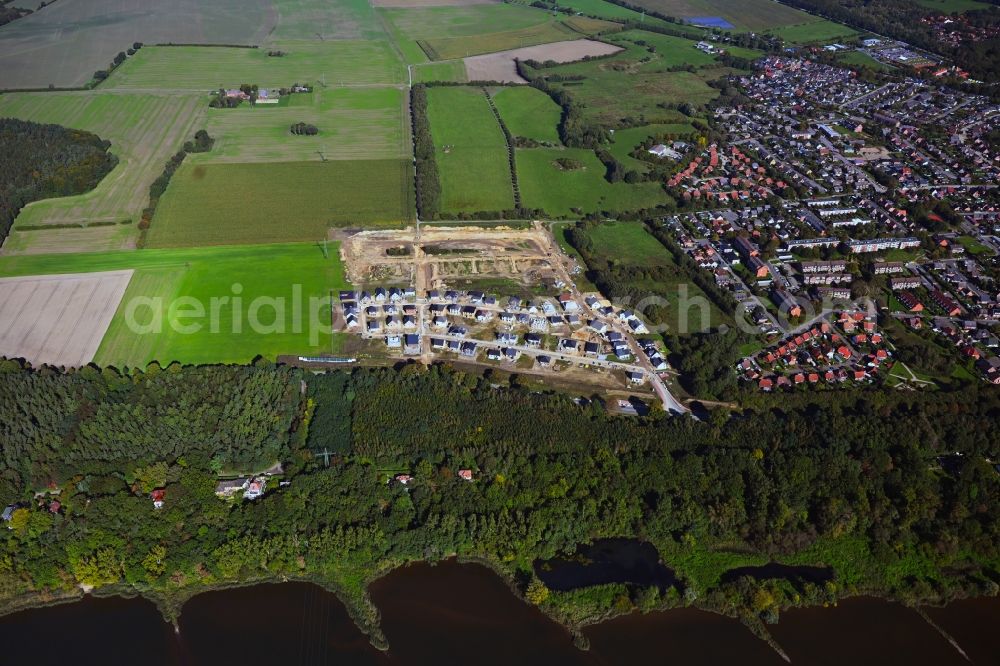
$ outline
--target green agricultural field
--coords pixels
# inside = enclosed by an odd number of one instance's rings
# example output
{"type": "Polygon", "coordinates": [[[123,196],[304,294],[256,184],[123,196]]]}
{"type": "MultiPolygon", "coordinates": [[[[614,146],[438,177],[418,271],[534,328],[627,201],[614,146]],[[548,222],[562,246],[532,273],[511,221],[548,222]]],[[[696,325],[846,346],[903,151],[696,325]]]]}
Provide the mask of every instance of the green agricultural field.
{"type": "Polygon", "coordinates": [[[675,124],[661,124],[647,125],[615,131],[613,142],[607,147],[610,153],[629,170],[634,170],[645,174],[649,169],[649,163],[632,157],[630,154],[636,147],[647,139],[653,137],[675,138],[685,140],[695,133],[696,129],[688,123],[679,123],[675,124]]]}
{"type": "Polygon", "coordinates": [[[671,23],[604,0],[559,0],[558,5],[562,7],[568,7],[581,14],[620,22],[627,21],[641,22],[645,25],[659,26],[689,33],[693,36],[701,38],[705,35],[705,31],[699,28],[676,23],[671,23]]]}
{"type": "Polygon", "coordinates": [[[90,131],[111,142],[111,150],[119,159],[119,164],[95,189],[82,195],[41,201],[27,205],[16,219],[14,231],[6,247],[7,251],[68,250],[84,251],[121,248],[128,245],[135,235],[135,225],[109,229],[102,226],[77,229],[28,230],[54,225],[103,225],[137,221],[142,209],[148,205],[149,185],[160,175],[168,159],[205,124],[205,104],[196,94],[118,94],[97,92],[61,93],[11,93],[0,96],[0,115],[65,126],[90,131]],[[23,235],[18,227],[25,227],[23,235]]]}
{"type": "Polygon", "coordinates": [[[325,42],[298,41],[269,44],[267,48],[144,47],[112,73],[101,89],[166,89],[208,91],[224,87],[236,87],[243,83],[252,83],[269,88],[287,87],[295,83],[316,82],[323,86],[334,87],[343,84],[393,84],[406,82],[405,68],[386,40],[353,41],[341,40],[325,42]],[[267,56],[268,49],[279,49],[286,54],[280,57],[267,56]]]}
{"type": "Polygon", "coordinates": [[[670,16],[684,19],[717,17],[729,22],[737,30],[759,31],[776,26],[800,24],[814,19],[809,14],[771,0],[743,0],[736,2],[729,0],[632,0],[632,4],[670,16]]]}
{"type": "Polygon", "coordinates": [[[787,42],[791,44],[817,44],[833,42],[839,40],[855,37],[858,33],[853,29],[844,25],[825,20],[818,20],[805,23],[770,29],[765,32],[780,36],[787,42]]]}
{"type": "Polygon", "coordinates": [[[393,87],[349,88],[328,88],[316,87],[314,93],[296,93],[287,97],[287,104],[251,106],[244,104],[234,109],[208,109],[208,132],[217,141],[210,152],[188,157],[194,162],[286,162],[325,159],[358,159],[363,160],[405,158],[411,155],[405,90],[393,87]],[[296,122],[310,123],[320,129],[317,136],[292,135],[289,127],[296,122]]]}
{"type": "Polygon", "coordinates": [[[520,190],[525,207],[542,209],[552,217],[570,217],[592,212],[612,213],[653,207],[671,201],[660,184],[653,182],[630,184],[622,182],[611,184],[604,179],[605,167],[590,149],[517,149],[516,158],[520,190]],[[555,162],[561,158],[575,160],[583,164],[582,168],[564,169],[555,162]]]}
{"type": "Polygon", "coordinates": [[[330,323],[329,294],[347,286],[338,256],[338,243],[329,243],[326,257],[317,243],[168,250],[150,250],[46,256],[0,257],[0,276],[135,269],[135,273],[94,360],[102,365],[143,367],[151,361],[192,363],[245,363],[260,355],[273,359],[280,354],[317,354],[336,351],[341,337],[311,325],[309,320],[330,323]],[[211,330],[211,298],[230,298],[219,304],[216,331],[211,330]],[[183,317],[199,305],[204,309],[205,317],[183,317]],[[202,324],[198,331],[185,333],[183,326],[202,324]],[[310,316],[310,298],[316,298],[315,317],[310,316]],[[276,317],[276,308],[284,307],[284,313],[276,317]],[[239,308],[231,299],[240,297],[239,308]]]}
{"type": "Polygon", "coordinates": [[[696,40],[638,30],[631,30],[612,36],[609,41],[619,44],[642,41],[656,49],[659,64],[666,67],[681,65],[689,65],[700,67],[714,64],[716,60],[715,56],[706,53],[696,48],[696,40]]]}
{"type": "Polygon", "coordinates": [[[437,164],[441,181],[442,210],[446,212],[463,212],[508,210],[513,207],[513,187],[511,182],[505,138],[483,92],[478,88],[456,87],[443,87],[428,89],[428,111],[437,164]]]}
{"type": "Polygon", "coordinates": [[[576,40],[605,30],[616,28],[617,24],[584,17],[570,17],[557,19],[522,29],[494,32],[481,35],[426,39],[418,42],[431,60],[447,60],[561,41],[576,40]]]}
{"type": "Polygon", "coordinates": [[[560,140],[557,129],[561,116],[561,108],[546,94],[532,87],[508,87],[499,89],[493,94],[494,102],[512,136],[528,138],[537,141],[559,144],[560,140]]]}
{"type": "Polygon", "coordinates": [[[406,8],[388,8],[379,10],[396,33],[404,39],[414,41],[421,40],[482,35],[502,31],[518,30],[550,22],[552,17],[547,13],[533,8],[502,3],[461,6],[406,8]]]}
{"type": "Polygon", "coordinates": [[[414,79],[414,83],[443,81],[461,83],[467,82],[468,78],[466,72],[464,61],[460,60],[452,60],[450,61],[442,61],[430,63],[425,63],[413,66],[412,70],[414,79]]]}
{"type": "Polygon", "coordinates": [[[174,175],[166,192],[161,199],[148,234],[147,247],[186,247],[313,240],[325,239],[329,227],[372,226],[396,226],[410,221],[414,218],[413,204],[412,165],[409,160],[335,160],[324,162],[254,163],[244,164],[198,164],[185,162],[174,175]]]}
{"type": "Polygon", "coordinates": [[[333,2],[326,0],[274,0],[278,15],[277,25],[268,36],[268,43],[280,42],[290,40],[378,39],[383,38],[384,34],[375,11],[367,0],[337,0],[333,2]]]}

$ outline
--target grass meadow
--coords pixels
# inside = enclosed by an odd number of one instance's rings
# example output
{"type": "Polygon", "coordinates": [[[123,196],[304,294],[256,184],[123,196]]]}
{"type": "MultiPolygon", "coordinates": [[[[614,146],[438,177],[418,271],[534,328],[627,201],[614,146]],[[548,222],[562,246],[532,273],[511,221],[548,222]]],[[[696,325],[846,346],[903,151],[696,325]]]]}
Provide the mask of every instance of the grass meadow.
{"type": "Polygon", "coordinates": [[[797,45],[801,44],[826,43],[853,37],[858,33],[848,26],[821,19],[814,21],[769,29],[766,32],[780,36],[788,43],[797,45]]]}
{"type": "Polygon", "coordinates": [[[328,227],[395,226],[411,221],[414,215],[411,161],[397,160],[343,160],[277,163],[203,164],[185,163],[178,169],[160,202],[148,233],[147,247],[182,247],[319,240],[326,238],[328,227]]]}
{"type": "Polygon", "coordinates": [[[651,182],[632,184],[622,182],[611,184],[604,178],[605,168],[592,150],[582,149],[561,149],[534,148],[516,150],[516,159],[519,183],[523,203],[526,207],[543,209],[548,215],[556,217],[569,217],[584,213],[606,211],[610,213],[652,207],[670,200],[659,183],[651,182]],[[583,163],[583,168],[569,170],[561,169],[555,161],[560,158],[568,158],[583,163]]]}
{"type": "Polygon", "coordinates": [[[533,87],[501,87],[493,93],[494,102],[512,136],[532,139],[541,142],[559,143],[560,139],[557,128],[561,118],[561,108],[546,94],[533,87]]]}
{"type": "Polygon", "coordinates": [[[225,87],[236,87],[243,83],[255,83],[262,87],[274,88],[313,82],[332,87],[343,84],[398,84],[406,81],[405,69],[387,40],[341,40],[337,41],[297,41],[274,43],[262,48],[189,47],[185,46],[144,47],[113,72],[101,89],[164,89],[210,91],[225,87]],[[271,48],[285,52],[285,56],[273,57],[266,55],[271,48]]]}
{"type": "Polygon", "coordinates": [[[682,65],[689,65],[700,67],[711,65],[717,61],[715,57],[696,48],[697,42],[691,39],[638,30],[630,30],[611,36],[609,41],[624,46],[641,40],[656,50],[658,64],[667,67],[682,65]]]}
{"type": "Polygon", "coordinates": [[[428,89],[428,110],[442,190],[442,209],[446,212],[467,212],[510,209],[514,202],[505,138],[484,94],[480,89],[463,87],[444,87],[428,89]]]}
{"type": "Polygon", "coordinates": [[[83,227],[79,229],[42,229],[47,225],[110,225],[128,221],[137,222],[142,209],[147,205],[149,186],[161,173],[167,161],[197,130],[204,127],[206,104],[199,96],[187,94],[122,94],[98,92],[59,93],[11,93],[0,96],[0,115],[90,131],[111,142],[111,150],[119,159],[118,165],[90,192],[77,196],[45,200],[29,204],[18,214],[8,250],[29,252],[49,248],[47,239],[53,239],[53,246],[73,250],[91,250],[114,249],[128,243],[126,236],[135,233],[136,226],[119,226],[113,230],[100,226],[83,227]],[[73,237],[67,248],[61,235],[73,237]],[[22,236],[18,227],[26,228],[22,236]]]}
{"type": "MultiPolygon", "coordinates": [[[[322,298],[326,304],[329,294],[347,286],[336,243],[329,244],[327,257],[316,243],[75,254],[52,256],[0,257],[0,276],[106,271],[130,268],[135,271],[126,293],[95,357],[95,363],[119,366],[144,366],[154,360],[164,364],[174,361],[193,364],[210,363],[247,363],[259,355],[272,359],[281,354],[315,354],[337,351],[340,338],[337,334],[319,333],[312,345],[307,323],[296,333],[293,302],[296,293],[301,294],[302,314],[308,322],[310,297],[322,298]],[[210,314],[210,298],[230,297],[229,302],[220,302],[217,332],[212,331],[207,320],[181,316],[192,309],[191,305],[170,310],[169,304],[182,296],[197,300],[210,314]],[[271,325],[272,332],[254,331],[248,319],[250,304],[259,297],[285,299],[283,314],[262,302],[257,319],[262,325],[271,325]],[[186,326],[195,323],[204,323],[199,331],[187,334],[174,329],[171,322],[186,326]],[[130,329],[129,318],[138,325],[152,327],[148,334],[130,329]],[[154,331],[156,312],[163,322],[159,334],[154,331]],[[161,307],[149,300],[144,305],[136,298],[161,300],[161,307]],[[234,305],[233,296],[243,299],[239,308],[234,305]],[[243,314],[234,326],[234,310],[243,314]]],[[[317,311],[317,320],[329,322],[329,305],[317,311]]]]}
{"type": "Polygon", "coordinates": [[[664,109],[659,106],[662,102],[689,103],[695,106],[705,105],[719,95],[718,91],[705,83],[727,75],[735,71],[729,68],[708,68],[693,72],[682,71],[674,72],[657,71],[655,67],[640,65],[627,58],[612,57],[611,59],[555,67],[547,71],[568,75],[581,74],[587,78],[580,82],[556,83],[585,106],[582,111],[585,118],[595,123],[614,126],[626,118],[633,118],[648,123],[680,123],[689,120],[683,113],[670,109],[664,109]],[[616,70],[618,66],[625,67],[624,71],[616,70]]]}
{"type": "Polygon", "coordinates": [[[412,66],[414,83],[443,81],[461,83],[468,81],[464,60],[451,60],[449,61],[430,62],[412,66]]]}
{"type": "Polygon", "coordinates": [[[502,3],[459,6],[408,8],[387,8],[379,10],[390,25],[401,38],[412,41],[482,35],[500,31],[518,30],[546,23],[552,19],[548,13],[532,8],[502,3]]]}
{"type": "Polygon", "coordinates": [[[405,91],[394,87],[348,88],[318,88],[312,93],[298,93],[288,96],[288,104],[251,106],[244,104],[234,109],[208,109],[208,132],[217,141],[210,152],[188,157],[195,162],[277,162],[310,161],[320,159],[346,159],[377,160],[409,157],[411,153],[405,91]],[[289,127],[298,121],[315,125],[320,130],[317,136],[292,135],[289,127]]]}
{"type": "Polygon", "coordinates": [[[418,43],[431,60],[447,60],[561,41],[576,40],[614,27],[618,24],[583,17],[571,17],[563,19],[554,20],[521,29],[494,32],[480,35],[420,40],[418,43]]]}

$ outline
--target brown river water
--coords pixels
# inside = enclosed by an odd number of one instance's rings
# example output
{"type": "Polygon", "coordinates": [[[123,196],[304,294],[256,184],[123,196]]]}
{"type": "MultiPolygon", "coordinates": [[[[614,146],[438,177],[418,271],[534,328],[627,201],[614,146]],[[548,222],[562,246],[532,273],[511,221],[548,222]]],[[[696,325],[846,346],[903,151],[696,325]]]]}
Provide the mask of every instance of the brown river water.
{"type": "MultiPolygon", "coordinates": [[[[0,665],[60,665],[219,666],[225,663],[296,665],[416,665],[487,664],[523,666],[542,665],[618,665],[645,664],[777,666],[787,663],[739,622],[711,613],[689,609],[625,616],[586,629],[590,651],[576,649],[567,631],[513,595],[499,578],[482,566],[449,562],[434,566],[413,564],[372,584],[371,594],[382,615],[382,627],[391,647],[387,653],[373,649],[334,595],[308,583],[271,584],[205,593],[190,600],[182,611],[179,633],[162,620],[153,604],[141,599],[87,597],[80,602],[25,611],[0,618],[0,665]]],[[[961,651],[913,610],[869,597],[843,601],[836,607],[787,611],[771,631],[794,664],[907,666],[1000,665],[1000,642],[994,632],[1000,625],[1000,598],[962,600],[942,609],[926,609],[927,615],[956,642],[961,651]]]]}

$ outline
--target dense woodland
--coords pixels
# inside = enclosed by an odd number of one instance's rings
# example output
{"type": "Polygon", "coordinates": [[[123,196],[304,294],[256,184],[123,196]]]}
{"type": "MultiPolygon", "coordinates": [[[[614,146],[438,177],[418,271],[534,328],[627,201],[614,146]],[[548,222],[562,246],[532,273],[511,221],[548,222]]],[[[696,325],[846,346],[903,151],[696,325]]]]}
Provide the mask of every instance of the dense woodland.
{"type": "Polygon", "coordinates": [[[915,601],[996,592],[1000,559],[1000,477],[992,462],[1000,453],[995,424],[1000,416],[1000,391],[979,385],[955,393],[847,392],[824,396],[821,406],[808,394],[783,397],[780,404],[760,395],[755,407],[730,415],[720,411],[704,422],[658,415],[640,419],[608,416],[598,400],[580,406],[564,395],[531,393],[518,380],[417,365],[314,375],[264,364],[253,367],[150,368],[143,372],[30,370],[8,361],[0,367],[1,498],[20,507],[0,537],[0,597],[4,606],[74,591],[77,584],[133,589],[162,600],[222,583],[289,577],[312,579],[338,590],[360,620],[375,619],[365,591],[367,581],[402,563],[457,555],[487,560],[544,610],[571,623],[613,612],[686,603],[710,607],[758,622],[774,619],[781,608],[865,592],[915,601]],[[681,582],[666,590],[614,585],[564,592],[549,591],[534,577],[532,564],[601,537],[637,537],[653,543],[681,582]],[[218,473],[262,469],[276,460],[284,461],[286,488],[273,482],[261,500],[226,503],[213,494],[218,473]],[[772,561],[833,567],[833,578],[824,583],[724,577],[726,569],[772,561]],[[165,508],[154,510],[148,493],[165,486],[165,508]],[[399,472],[413,475],[407,486],[390,480],[399,472]],[[472,482],[459,478],[459,469],[473,470],[472,482]],[[331,452],[329,468],[315,453],[331,452]]]}
{"type": "Polygon", "coordinates": [[[0,154],[0,244],[6,238],[17,214],[24,205],[36,200],[80,194],[94,188],[117,164],[117,158],[108,151],[110,143],[91,133],[49,124],[41,124],[9,118],[0,118],[0,145],[4,146],[0,154]]]}

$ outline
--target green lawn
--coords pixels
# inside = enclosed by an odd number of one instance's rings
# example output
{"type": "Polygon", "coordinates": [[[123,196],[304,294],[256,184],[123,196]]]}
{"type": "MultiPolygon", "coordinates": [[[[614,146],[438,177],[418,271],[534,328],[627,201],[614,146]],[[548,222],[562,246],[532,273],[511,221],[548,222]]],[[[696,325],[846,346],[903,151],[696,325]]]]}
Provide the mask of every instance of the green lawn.
{"type": "Polygon", "coordinates": [[[252,106],[245,104],[233,109],[208,109],[208,132],[217,141],[211,151],[188,158],[200,162],[286,162],[324,159],[357,159],[362,160],[406,158],[411,155],[405,91],[394,87],[350,88],[327,88],[317,87],[313,93],[298,93],[287,96],[288,104],[252,106]],[[317,127],[320,133],[315,136],[298,136],[290,133],[290,126],[298,122],[306,122],[317,127]]]}
{"type": "Polygon", "coordinates": [[[632,157],[630,153],[641,143],[651,137],[655,137],[670,140],[676,138],[683,140],[689,140],[691,134],[696,131],[694,127],[686,123],[677,123],[673,124],[662,124],[646,125],[615,131],[613,143],[608,147],[610,153],[624,165],[629,170],[635,170],[645,174],[649,169],[649,163],[632,157]]]}
{"type": "Polygon", "coordinates": [[[561,108],[546,94],[532,87],[508,87],[499,89],[493,94],[494,102],[512,136],[528,138],[541,142],[550,142],[558,144],[560,140],[557,128],[561,117],[561,108]]]}
{"type": "Polygon", "coordinates": [[[101,89],[167,89],[207,91],[249,83],[269,88],[286,87],[296,83],[316,83],[331,87],[343,84],[404,83],[407,79],[405,69],[387,40],[339,40],[335,41],[301,41],[274,43],[265,48],[179,47],[144,47],[115,71],[103,85],[101,89]],[[286,54],[281,57],[268,57],[268,50],[281,50],[286,54]]]}
{"type": "Polygon", "coordinates": [[[857,36],[857,32],[853,29],[844,25],[825,20],[819,20],[799,24],[769,29],[765,32],[781,36],[787,43],[794,44],[828,43],[857,36]]]}
{"type": "Polygon", "coordinates": [[[540,208],[552,217],[573,217],[583,213],[604,211],[613,216],[617,212],[653,207],[670,201],[659,183],[651,182],[630,185],[623,182],[611,184],[604,178],[605,168],[591,149],[517,149],[516,155],[519,183],[524,205],[529,208],[540,208]],[[583,168],[568,170],[562,168],[554,162],[560,158],[568,158],[583,163],[583,168]]]}
{"type": "Polygon", "coordinates": [[[181,247],[318,240],[325,237],[329,226],[395,226],[413,219],[412,166],[409,160],[332,161],[234,164],[198,164],[185,162],[174,175],[158,207],[148,235],[148,247],[181,247]]]}
{"type": "Polygon", "coordinates": [[[90,131],[111,142],[111,152],[120,159],[116,168],[91,191],[82,195],[41,201],[29,204],[18,214],[9,249],[30,250],[39,248],[55,250],[65,247],[82,251],[114,249],[128,242],[129,231],[134,234],[135,226],[120,228],[113,235],[104,227],[76,230],[59,229],[18,233],[16,227],[137,221],[140,213],[148,204],[149,185],[160,175],[168,159],[206,123],[204,100],[193,94],[113,94],[100,92],[54,93],[11,93],[0,96],[0,115],[90,131]]]}
{"type": "Polygon", "coordinates": [[[100,364],[143,366],[151,361],[193,363],[245,363],[260,355],[273,359],[280,354],[315,354],[336,351],[340,337],[320,325],[330,321],[329,294],[347,286],[338,256],[338,243],[329,243],[328,258],[316,243],[165,250],[150,250],[77,254],[0,257],[0,275],[6,276],[135,269],[133,277],[94,360],[100,364]],[[200,307],[205,310],[202,317],[183,316],[200,307]],[[212,298],[217,299],[216,316],[212,317],[212,298]],[[200,323],[198,330],[185,328],[200,323]]]}
{"type": "Polygon", "coordinates": [[[428,89],[428,110],[442,190],[442,209],[447,212],[497,211],[510,209],[513,205],[513,193],[505,139],[499,125],[490,108],[485,95],[480,89],[463,87],[444,87],[428,89]]]}

